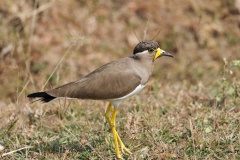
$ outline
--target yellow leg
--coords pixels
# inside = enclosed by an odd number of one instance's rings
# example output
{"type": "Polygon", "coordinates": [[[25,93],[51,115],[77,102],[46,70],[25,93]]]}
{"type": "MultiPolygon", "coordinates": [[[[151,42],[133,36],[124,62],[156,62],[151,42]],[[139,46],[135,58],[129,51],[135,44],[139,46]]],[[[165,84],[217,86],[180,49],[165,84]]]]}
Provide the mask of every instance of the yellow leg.
{"type": "Polygon", "coordinates": [[[123,159],[120,154],[118,144],[118,134],[115,128],[115,122],[117,110],[115,107],[113,113],[111,120],[111,127],[113,135],[115,147],[116,153],[117,158],[122,159],[123,159]]]}
{"type": "Polygon", "coordinates": [[[124,151],[125,151],[130,154],[132,153],[125,147],[125,146],[119,136],[116,130],[115,125],[115,121],[117,112],[117,108],[114,108],[113,115],[112,113],[112,117],[110,120],[110,113],[112,106],[112,105],[110,102],[106,111],[105,116],[112,130],[113,135],[114,139],[115,148],[116,152],[116,157],[120,159],[122,159],[121,155],[120,155],[118,143],[118,141],[122,152],[124,153],[124,151]]]}
{"type": "Polygon", "coordinates": [[[112,106],[112,105],[113,104],[109,103],[108,107],[105,113],[105,116],[111,128],[111,124],[110,113],[112,106]]]}

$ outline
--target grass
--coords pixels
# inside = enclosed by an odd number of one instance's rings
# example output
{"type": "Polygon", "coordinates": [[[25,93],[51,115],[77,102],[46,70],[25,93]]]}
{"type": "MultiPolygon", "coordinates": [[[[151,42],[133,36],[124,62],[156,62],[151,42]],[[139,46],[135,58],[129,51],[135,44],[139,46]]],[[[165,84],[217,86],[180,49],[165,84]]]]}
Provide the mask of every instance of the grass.
{"type": "MultiPolygon", "coordinates": [[[[204,105],[206,100],[197,100],[193,102],[190,101],[186,103],[186,99],[193,90],[191,89],[187,91],[187,87],[178,86],[175,92],[163,94],[159,91],[156,96],[148,96],[152,94],[151,87],[149,87],[138,97],[133,97],[121,105],[117,119],[117,128],[127,146],[133,151],[133,155],[123,155],[127,159],[229,159],[239,159],[240,146],[239,139],[239,132],[240,128],[239,123],[239,110],[237,102],[236,106],[227,106],[219,108],[217,105],[208,106],[204,105]]],[[[13,115],[4,126],[5,130],[1,132],[1,136],[4,141],[5,153],[22,148],[23,149],[12,154],[3,157],[7,159],[15,158],[19,159],[29,158],[40,159],[114,159],[114,151],[111,132],[104,118],[104,103],[96,101],[78,101],[64,102],[63,100],[59,103],[57,102],[46,105],[42,105],[37,103],[30,107],[28,103],[25,107],[30,111],[23,111],[17,115],[13,115]],[[32,148],[23,148],[28,146],[32,148]]],[[[227,100],[227,104],[233,103],[234,99],[230,97],[227,100]]],[[[166,90],[162,85],[161,89],[166,90]]]]}
{"type": "Polygon", "coordinates": [[[152,78],[147,86],[141,93],[123,102],[119,108],[116,127],[125,145],[132,151],[133,155],[123,155],[125,159],[234,159],[240,159],[240,101],[239,97],[240,91],[239,73],[240,67],[239,41],[238,14],[230,14],[237,9],[232,2],[226,5],[208,1],[207,3],[170,1],[160,5],[152,3],[134,1],[115,4],[111,2],[106,3],[101,0],[84,2],[72,1],[51,2],[43,1],[36,3],[29,2],[23,5],[20,1],[16,3],[12,1],[0,2],[0,35],[0,89],[2,93],[0,97],[0,159],[115,159],[115,152],[111,132],[104,117],[104,113],[108,103],[99,101],[73,100],[65,101],[64,99],[47,104],[42,104],[38,102],[31,104],[26,95],[32,92],[51,88],[77,79],[109,61],[118,59],[130,55],[135,44],[133,27],[139,37],[153,37],[160,28],[160,34],[154,39],[161,43],[161,47],[175,55],[174,60],[165,58],[157,60],[152,78]],[[217,15],[221,18],[210,22],[212,14],[217,15]],[[32,10],[33,6],[37,7],[37,13],[32,10]],[[199,41],[206,41],[206,45],[202,45],[199,41]],[[117,11],[110,9],[116,7],[117,11]],[[220,30],[218,24],[222,24],[220,30]],[[195,12],[200,14],[191,14],[195,12]]]}

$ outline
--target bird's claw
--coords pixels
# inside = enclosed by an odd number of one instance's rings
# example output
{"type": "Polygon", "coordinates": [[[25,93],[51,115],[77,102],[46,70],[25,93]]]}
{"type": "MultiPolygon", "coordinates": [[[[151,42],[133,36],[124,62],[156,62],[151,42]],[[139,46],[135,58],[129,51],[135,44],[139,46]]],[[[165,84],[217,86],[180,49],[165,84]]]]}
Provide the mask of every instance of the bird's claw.
{"type": "Polygon", "coordinates": [[[126,146],[122,144],[121,146],[120,144],[121,151],[123,154],[128,153],[128,154],[132,154],[129,149],[125,147],[126,146]]]}

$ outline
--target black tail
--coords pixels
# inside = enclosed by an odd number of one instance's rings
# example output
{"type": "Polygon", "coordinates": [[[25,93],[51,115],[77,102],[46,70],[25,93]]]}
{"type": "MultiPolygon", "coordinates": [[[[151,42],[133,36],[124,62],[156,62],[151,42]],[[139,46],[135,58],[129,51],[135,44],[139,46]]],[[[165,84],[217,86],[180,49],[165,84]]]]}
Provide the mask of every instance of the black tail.
{"type": "Polygon", "coordinates": [[[40,100],[45,103],[49,102],[55,99],[57,97],[54,97],[50,95],[45,92],[38,92],[30,94],[26,97],[33,98],[41,98],[38,100],[40,100]]]}

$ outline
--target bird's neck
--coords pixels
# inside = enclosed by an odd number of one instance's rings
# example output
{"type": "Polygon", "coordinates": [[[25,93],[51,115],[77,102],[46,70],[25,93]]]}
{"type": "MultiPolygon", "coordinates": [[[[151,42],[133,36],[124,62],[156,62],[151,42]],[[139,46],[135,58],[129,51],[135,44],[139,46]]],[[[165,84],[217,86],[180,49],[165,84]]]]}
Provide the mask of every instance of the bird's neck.
{"type": "Polygon", "coordinates": [[[135,61],[136,63],[137,70],[136,68],[137,75],[138,73],[142,79],[141,82],[142,84],[146,84],[147,83],[149,79],[152,74],[153,68],[153,62],[148,60],[142,59],[137,60],[139,61],[135,61]]]}

